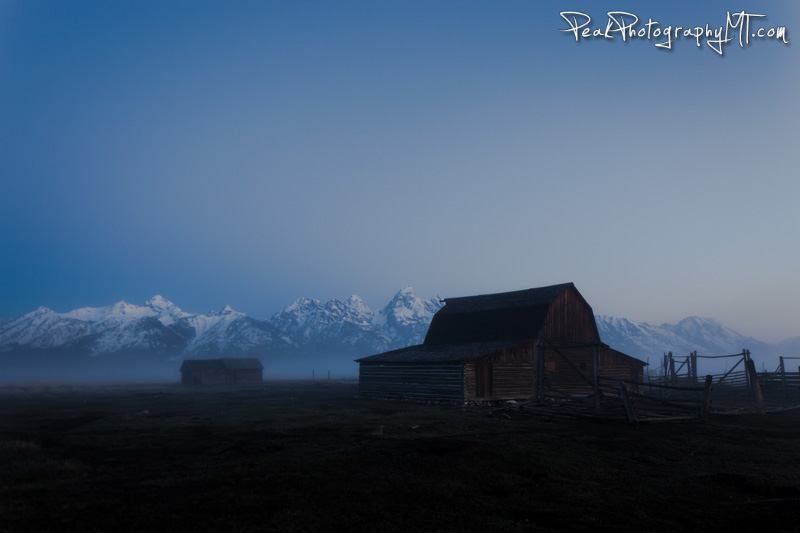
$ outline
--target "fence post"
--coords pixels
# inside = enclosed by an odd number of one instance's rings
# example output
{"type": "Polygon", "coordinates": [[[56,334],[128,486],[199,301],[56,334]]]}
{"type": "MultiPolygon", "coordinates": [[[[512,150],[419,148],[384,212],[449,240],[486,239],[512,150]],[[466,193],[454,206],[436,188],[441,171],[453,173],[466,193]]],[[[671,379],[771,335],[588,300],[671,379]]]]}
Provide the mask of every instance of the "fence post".
{"type": "Polygon", "coordinates": [[[669,352],[669,366],[670,378],[670,382],[673,386],[677,386],[677,376],[675,370],[674,358],[673,357],[672,352],[669,352]]]}
{"type": "Polygon", "coordinates": [[[543,344],[540,337],[537,353],[537,368],[536,397],[537,401],[541,401],[544,397],[544,384],[545,362],[544,357],[545,353],[543,344]]]}
{"type": "Polygon", "coordinates": [[[780,363],[779,364],[779,368],[781,376],[782,386],[783,405],[786,406],[787,389],[787,385],[785,369],[784,357],[780,355],[779,359],[780,363]]]}
{"type": "MultiPolygon", "coordinates": [[[[663,359],[663,363],[662,367],[663,371],[663,384],[667,384],[668,382],[668,354],[664,353],[663,359]]],[[[671,351],[670,354],[671,356],[671,351]]]]}
{"type": "Polygon", "coordinates": [[[748,358],[745,363],[747,372],[751,379],[753,393],[757,409],[760,414],[766,414],[763,396],[757,377],[754,362],[748,358]]]}
{"type": "Polygon", "coordinates": [[[704,400],[701,409],[701,419],[707,420],[709,416],[711,403],[711,394],[713,386],[713,377],[710,375],[706,375],[705,379],[704,390],[704,400]]]}
{"type": "Polygon", "coordinates": [[[639,424],[633,407],[632,402],[627,389],[625,385],[622,381],[618,381],[618,385],[623,403],[629,423],[634,425],[639,424]]]}
{"type": "Polygon", "coordinates": [[[742,352],[743,361],[745,366],[745,373],[746,387],[749,393],[752,391],[752,381],[748,370],[747,369],[748,354],[746,349],[743,349],[742,352]]]}
{"type": "Polygon", "coordinates": [[[593,385],[595,400],[595,406],[598,410],[600,407],[600,402],[598,381],[598,377],[597,368],[598,370],[597,352],[595,343],[593,341],[592,346],[592,361],[593,381],[593,385]]]}
{"type": "Polygon", "coordinates": [[[697,353],[698,352],[694,351],[690,353],[690,373],[692,380],[692,384],[696,383],[698,378],[697,365],[697,353]]]}

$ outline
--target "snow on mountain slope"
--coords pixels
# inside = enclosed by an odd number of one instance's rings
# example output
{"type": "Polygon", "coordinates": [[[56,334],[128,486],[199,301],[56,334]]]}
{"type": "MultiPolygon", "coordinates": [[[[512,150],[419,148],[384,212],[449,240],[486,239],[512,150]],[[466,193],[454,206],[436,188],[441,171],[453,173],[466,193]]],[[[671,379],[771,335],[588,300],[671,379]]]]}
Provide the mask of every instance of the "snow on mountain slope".
{"type": "Polygon", "coordinates": [[[0,332],[0,351],[9,351],[21,346],[36,349],[44,349],[64,347],[78,339],[93,334],[93,328],[92,323],[57,313],[46,307],[39,307],[38,309],[8,322],[0,332]]]}
{"type": "Polygon", "coordinates": [[[328,336],[338,330],[344,324],[349,324],[368,330],[373,327],[374,312],[364,302],[360,297],[354,295],[344,301],[334,298],[324,304],[315,299],[301,298],[274,315],[269,322],[283,331],[307,339],[313,339],[322,336],[328,336]]]}
{"type": "Polygon", "coordinates": [[[227,308],[221,312],[222,316],[211,325],[210,321],[203,324],[205,328],[202,333],[193,339],[185,351],[185,355],[196,357],[233,356],[249,356],[262,357],[270,355],[295,355],[298,351],[297,346],[279,330],[265,321],[257,320],[227,308]]]}
{"type": "Polygon", "coordinates": [[[428,327],[433,316],[444,304],[438,297],[423,301],[416,296],[412,287],[408,286],[398,292],[389,303],[379,312],[384,330],[391,340],[394,348],[422,343],[427,332],[428,327]]]}
{"type": "Polygon", "coordinates": [[[415,344],[422,343],[433,314],[442,306],[438,299],[422,300],[415,295],[413,288],[409,286],[397,292],[387,306],[375,313],[359,296],[352,296],[344,301],[335,298],[324,304],[315,299],[301,298],[274,315],[270,320],[271,324],[290,335],[310,351],[345,352],[360,356],[415,344]]]}
{"type": "Polygon", "coordinates": [[[79,349],[95,355],[129,351],[146,351],[165,352],[183,348],[183,336],[180,331],[166,327],[160,319],[171,319],[173,314],[179,314],[180,310],[162,299],[165,308],[170,308],[171,313],[148,305],[141,307],[122,301],[112,305],[98,308],[81,308],[65,313],[57,313],[47,308],[42,307],[9,323],[0,332],[0,350],[6,351],[22,347],[32,349],[61,349],[68,350],[79,349]]]}
{"type": "Polygon", "coordinates": [[[645,360],[659,356],[668,350],[677,353],[689,353],[695,349],[695,345],[676,334],[662,327],[642,322],[634,322],[624,318],[619,318],[602,315],[595,317],[601,340],[615,349],[632,356],[645,360]]]}
{"type": "Polygon", "coordinates": [[[376,313],[359,297],[354,295],[344,301],[334,298],[324,304],[315,299],[301,298],[277,313],[269,320],[271,324],[291,337],[309,353],[349,353],[357,355],[381,351],[389,344],[389,340],[375,321],[376,313]]]}
{"type": "MultiPolygon", "coordinates": [[[[379,311],[373,311],[358,295],[342,300],[334,298],[325,303],[311,298],[300,298],[267,320],[257,320],[226,306],[222,309],[204,314],[187,313],[165,298],[156,295],[140,307],[123,301],[105,307],[77,309],[66,313],[58,313],[43,307],[15,319],[0,322],[0,352],[6,355],[30,350],[51,351],[68,350],[97,356],[124,353],[171,358],[256,355],[260,357],[339,356],[353,358],[423,342],[432,317],[444,304],[437,298],[423,300],[417,297],[412,287],[405,287],[396,293],[388,304],[379,311]]],[[[738,353],[744,348],[750,349],[756,359],[781,355],[800,355],[800,337],[772,346],[741,334],[710,319],[689,317],[676,324],[657,325],[606,316],[597,316],[596,320],[602,341],[623,352],[643,360],[659,361],[664,352],[670,351],[681,358],[696,350],[699,355],[718,355],[738,353]]]]}
{"type": "Polygon", "coordinates": [[[191,314],[184,312],[172,302],[159,295],[156,295],[145,303],[145,306],[153,311],[158,319],[164,326],[168,326],[180,320],[193,316],[191,314]]]}
{"type": "Polygon", "coordinates": [[[662,328],[671,332],[701,347],[699,351],[718,354],[737,353],[746,348],[753,350],[752,344],[759,341],[744,336],[733,330],[724,326],[709,318],[702,318],[694,316],[685,318],[676,324],[662,324],[662,328]]]}
{"type": "MultiPolygon", "coordinates": [[[[744,349],[750,350],[754,359],[765,364],[772,365],[776,354],[776,347],[741,334],[720,324],[711,318],[688,317],[675,324],[663,324],[659,326],[646,323],[633,322],[626,319],[603,316],[595,316],[601,340],[618,350],[643,360],[649,360],[654,364],[667,352],[671,351],[676,357],[685,357],[694,350],[701,356],[724,355],[738,354],[744,349]]],[[[714,368],[710,360],[706,360],[706,367],[714,368]]],[[[725,365],[724,360],[719,364],[725,365]]]]}

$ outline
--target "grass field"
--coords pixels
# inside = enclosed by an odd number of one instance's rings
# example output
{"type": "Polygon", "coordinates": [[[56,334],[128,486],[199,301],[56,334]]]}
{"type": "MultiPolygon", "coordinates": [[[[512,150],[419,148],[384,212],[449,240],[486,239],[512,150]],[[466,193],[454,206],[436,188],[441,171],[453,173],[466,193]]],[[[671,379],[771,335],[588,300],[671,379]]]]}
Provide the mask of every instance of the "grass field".
{"type": "Polygon", "coordinates": [[[708,423],[691,422],[630,426],[623,422],[549,420],[488,415],[485,408],[357,398],[356,382],[304,382],[274,381],[256,389],[229,388],[187,389],[174,384],[102,387],[5,387],[0,390],[0,530],[5,531],[249,531],[599,531],[723,530],[746,527],[774,531],[796,530],[800,515],[800,411],[712,418],[708,423]]]}

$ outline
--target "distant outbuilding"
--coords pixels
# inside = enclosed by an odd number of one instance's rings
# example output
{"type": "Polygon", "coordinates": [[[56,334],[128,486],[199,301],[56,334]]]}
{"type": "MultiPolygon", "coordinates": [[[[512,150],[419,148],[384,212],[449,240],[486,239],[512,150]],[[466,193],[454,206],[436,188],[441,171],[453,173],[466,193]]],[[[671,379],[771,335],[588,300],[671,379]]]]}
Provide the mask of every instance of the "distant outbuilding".
{"type": "Polygon", "coordinates": [[[590,396],[596,392],[599,378],[641,381],[645,363],[613,349],[601,342],[592,309],[572,283],[511,292],[445,299],[445,305],[434,315],[423,344],[412,346],[359,359],[359,392],[364,396],[462,402],[542,398],[547,394],[590,396]]]}
{"type": "Polygon", "coordinates": [[[182,380],[183,385],[213,385],[236,384],[262,384],[262,379],[263,366],[257,358],[222,358],[220,359],[184,360],[181,366],[182,380]]]}

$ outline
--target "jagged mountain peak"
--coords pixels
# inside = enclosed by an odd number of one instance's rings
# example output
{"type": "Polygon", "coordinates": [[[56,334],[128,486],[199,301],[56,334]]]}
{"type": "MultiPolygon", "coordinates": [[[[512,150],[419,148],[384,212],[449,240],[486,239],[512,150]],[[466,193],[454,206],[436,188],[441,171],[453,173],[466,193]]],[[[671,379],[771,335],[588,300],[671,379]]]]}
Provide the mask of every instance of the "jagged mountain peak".
{"type": "Polygon", "coordinates": [[[189,316],[189,314],[182,311],[179,307],[169,300],[160,295],[156,295],[145,303],[145,307],[152,309],[160,322],[164,325],[168,326],[176,322],[189,316]]]}
{"type": "Polygon", "coordinates": [[[412,285],[407,285],[399,290],[392,298],[391,302],[406,301],[412,301],[418,299],[415,293],[414,289],[412,285]]]}
{"type": "Polygon", "coordinates": [[[388,317],[393,315],[399,320],[407,320],[430,315],[430,316],[443,306],[439,298],[434,298],[424,301],[417,297],[412,286],[407,286],[396,293],[388,305],[381,310],[381,313],[388,317]]]}
{"type": "Polygon", "coordinates": [[[320,301],[321,300],[309,298],[304,297],[300,297],[291,304],[278,312],[293,312],[298,310],[311,308],[318,307],[322,305],[320,301]]]}
{"type": "MultiPolygon", "coordinates": [[[[229,305],[207,314],[187,313],[162,296],[156,295],[140,307],[121,301],[105,307],[76,309],[62,314],[45,307],[4,323],[0,329],[0,354],[20,350],[78,350],[92,355],[124,353],[168,354],[173,357],[258,353],[278,356],[302,354],[308,355],[338,354],[355,357],[421,343],[427,331],[431,318],[445,304],[438,298],[420,299],[410,284],[396,292],[386,306],[376,312],[356,294],[344,299],[333,298],[324,303],[312,298],[299,298],[268,320],[258,320],[236,311],[229,305]]],[[[675,324],[655,325],[621,318],[599,315],[596,319],[602,340],[620,351],[645,360],[661,357],[666,350],[681,355],[697,350],[700,355],[714,355],[740,352],[742,348],[749,348],[755,357],[772,356],[778,348],[744,336],[710,318],[688,317],[675,324]]],[[[784,352],[779,355],[796,355],[800,341],[788,338],[780,347],[784,352]]]]}
{"type": "Polygon", "coordinates": [[[208,313],[208,316],[215,317],[221,317],[231,319],[239,318],[247,316],[246,314],[241,312],[236,311],[229,305],[225,305],[223,308],[217,311],[213,311],[213,310],[208,313]]]}
{"type": "Polygon", "coordinates": [[[167,299],[160,295],[156,295],[146,301],[145,306],[150,307],[154,309],[177,309],[177,306],[171,301],[167,299]]]}
{"type": "Polygon", "coordinates": [[[433,315],[444,305],[438,298],[432,298],[424,301],[417,297],[412,287],[409,285],[397,292],[388,305],[379,311],[381,324],[395,344],[401,343],[401,339],[408,339],[413,344],[421,343],[424,338],[433,315]]]}

